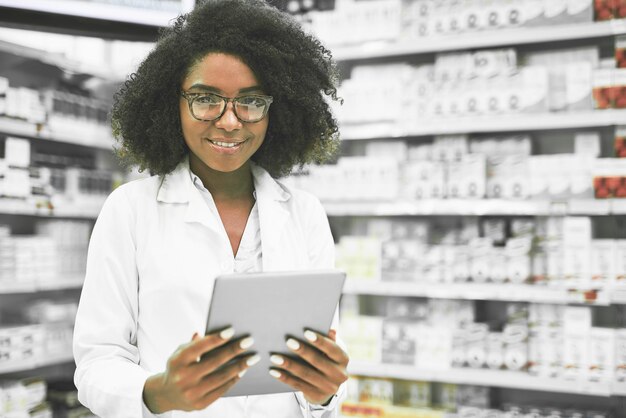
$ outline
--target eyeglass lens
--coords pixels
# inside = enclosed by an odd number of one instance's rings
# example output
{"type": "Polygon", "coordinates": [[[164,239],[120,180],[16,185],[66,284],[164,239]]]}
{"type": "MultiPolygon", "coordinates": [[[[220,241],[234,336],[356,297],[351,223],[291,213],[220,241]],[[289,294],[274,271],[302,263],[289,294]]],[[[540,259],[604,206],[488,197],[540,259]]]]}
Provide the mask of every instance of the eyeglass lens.
{"type": "MultiPolygon", "coordinates": [[[[245,121],[258,121],[264,117],[267,109],[268,104],[266,100],[260,97],[250,96],[243,96],[233,100],[235,113],[240,120],[245,121]]],[[[218,96],[207,94],[208,95],[198,96],[193,100],[192,107],[192,112],[196,118],[204,120],[214,120],[220,117],[224,111],[226,106],[226,100],[218,96]]]]}

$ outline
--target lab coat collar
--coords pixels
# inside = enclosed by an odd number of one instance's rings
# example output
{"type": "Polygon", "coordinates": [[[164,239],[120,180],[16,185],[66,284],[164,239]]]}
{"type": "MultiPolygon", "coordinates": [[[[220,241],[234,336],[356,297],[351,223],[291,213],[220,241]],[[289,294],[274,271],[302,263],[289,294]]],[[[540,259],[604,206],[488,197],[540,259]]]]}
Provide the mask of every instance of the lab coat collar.
{"type": "MultiPolygon", "coordinates": [[[[157,196],[157,201],[167,203],[188,203],[196,190],[192,180],[188,157],[185,158],[174,170],[163,177],[157,196]]],[[[267,199],[277,201],[286,201],[292,196],[286,189],[272,178],[266,170],[256,164],[252,163],[251,167],[254,180],[257,198],[267,199]]]]}
{"type": "MultiPolygon", "coordinates": [[[[264,270],[270,271],[283,269],[284,257],[281,256],[280,242],[281,236],[290,214],[285,204],[291,198],[291,194],[284,187],[271,177],[267,171],[255,164],[252,164],[252,172],[254,180],[259,216],[264,270]]],[[[157,195],[157,201],[167,203],[188,203],[184,218],[185,222],[197,222],[221,235],[224,229],[218,214],[211,214],[207,209],[206,202],[193,182],[187,157],[175,170],[164,176],[157,195]]]]}

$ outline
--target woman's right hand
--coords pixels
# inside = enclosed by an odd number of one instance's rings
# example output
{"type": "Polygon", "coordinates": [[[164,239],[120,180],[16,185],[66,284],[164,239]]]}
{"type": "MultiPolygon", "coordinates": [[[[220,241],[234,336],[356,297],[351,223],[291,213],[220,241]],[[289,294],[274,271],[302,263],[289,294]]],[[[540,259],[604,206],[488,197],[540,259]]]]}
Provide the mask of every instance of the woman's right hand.
{"type": "Polygon", "coordinates": [[[147,379],[143,389],[143,399],[145,404],[152,413],[162,413],[173,410],[192,411],[206,408],[230,389],[245,373],[248,368],[259,361],[259,356],[250,352],[245,352],[253,345],[252,337],[232,340],[234,333],[233,328],[228,328],[222,331],[200,337],[195,333],[190,343],[181,345],[169,358],[165,372],[151,376],[147,379]],[[223,366],[239,356],[241,357],[224,367],[223,366]]]}

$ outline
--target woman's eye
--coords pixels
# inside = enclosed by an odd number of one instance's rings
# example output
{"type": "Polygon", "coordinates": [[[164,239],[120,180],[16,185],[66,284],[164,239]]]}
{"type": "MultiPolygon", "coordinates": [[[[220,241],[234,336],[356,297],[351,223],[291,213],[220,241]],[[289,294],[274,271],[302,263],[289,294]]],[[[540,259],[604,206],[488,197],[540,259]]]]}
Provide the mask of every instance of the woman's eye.
{"type": "Polygon", "coordinates": [[[239,99],[240,104],[247,106],[262,106],[266,103],[263,99],[256,97],[243,97],[239,99]]]}
{"type": "Polygon", "coordinates": [[[219,104],[220,100],[220,99],[214,96],[210,96],[209,95],[205,96],[199,96],[196,98],[196,102],[203,104],[208,104],[210,105],[219,104]]]}

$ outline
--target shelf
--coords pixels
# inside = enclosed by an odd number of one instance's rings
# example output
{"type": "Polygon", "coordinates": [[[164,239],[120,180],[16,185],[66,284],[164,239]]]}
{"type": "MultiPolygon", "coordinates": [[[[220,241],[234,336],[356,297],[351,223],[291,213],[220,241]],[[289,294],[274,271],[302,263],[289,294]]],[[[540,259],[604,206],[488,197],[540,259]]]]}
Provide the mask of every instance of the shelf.
{"type": "Polygon", "coordinates": [[[112,136],[107,134],[102,133],[100,128],[94,127],[94,132],[86,132],[82,130],[74,135],[66,133],[58,133],[52,132],[44,126],[40,130],[36,124],[20,120],[0,116],[0,134],[11,136],[11,135],[71,144],[109,150],[113,151],[114,140],[112,136]]]}
{"type": "Polygon", "coordinates": [[[102,196],[94,199],[93,201],[87,201],[84,203],[72,204],[66,203],[55,206],[52,210],[46,207],[37,207],[37,202],[32,199],[22,200],[24,199],[0,198],[0,214],[44,217],[61,218],[92,219],[96,219],[106,196],[102,196]]]}
{"type": "Polygon", "coordinates": [[[362,140],[384,138],[399,138],[417,136],[444,135],[471,133],[482,133],[528,131],[605,127],[622,124],[626,119],[626,110],[619,109],[603,110],[560,113],[550,113],[499,115],[468,116],[455,118],[442,118],[419,121],[419,127],[412,129],[401,129],[396,122],[374,123],[362,123],[354,125],[340,125],[341,139],[346,140],[362,140]]]}
{"type": "MultiPolygon", "coordinates": [[[[111,4],[103,4],[102,2],[75,0],[57,0],[53,1],[45,0],[30,0],[26,2],[23,0],[0,0],[0,6],[49,14],[69,15],[77,17],[118,22],[130,23],[139,25],[163,27],[168,25],[170,21],[183,11],[152,10],[147,8],[133,7],[111,4]]],[[[190,11],[188,6],[184,11],[190,11]]],[[[189,4],[188,0],[185,4],[189,4]]]]}
{"type": "Polygon", "coordinates": [[[348,279],[343,290],[344,294],[421,297],[437,299],[490,300],[555,304],[584,304],[596,306],[607,306],[611,304],[626,304],[626,287],[618,288],[592,286],[588,288],[577,289],[571,286],[555,285],[526,285],[520,284],[446,283],[385,282],[355,279],[348,279]],[[587,292],[596,290],[595,299],[588,299],[587,292]]]}
{"type": "Polygon", "coordinates": [[[573,199],[562,202],[542,200],[513,200],[491,199],[425,199],[421,200],[386,202],[339,202],[327,201],[323,202],[326,211],[329,216],[487,216],[543,216],[566,215],[593,215],[598,216],[614,214],[626,214],[626,199],[618,200],[573,199]]]}
{"type": "Polygon", "coordinates": [[[51,280],[42,282],[24,283],[6,283],[0,282],[0,295],[4,294],[27,293],[34,293],[42,291],[69,290],[67,289],[79,289],[82,287],[84,280],[84,276],[71,277],[63,279],[51,280]]]}
{"type": "Polygon", "coordinates": [[[392,42],[375,42],[354,46],[340,46],[332,48],[334,58],[339,61],[343,61],[376,58],[383,58],[461,50],[529,44],[559,41],[580,40],[618,35],[626,33],[626,24],[622,19],[603,22],[595,22],[539,27],[525,27],[477,32],[435,37],[425,37],[418,40],[412,40],[392,42]]]}
{"type": "Polygon", "coordinates": [[[621,388],[616,386],[614,391],[612,383],[601,383],[578,381],[570,381],[562,379],[541,378],[520,372],[479,369],[421,370],[411,366],[384,364],[372,364],[351,362],[348,367],[348,371],[352,375],[413,380],[487,386],[539,391],[586,395],[590,395],[607,397],[621,394],[621,388]]]}
{"type": "Polygon", "coordinates": [[[74,361],[73,354],[70,346],[68,350],[62,354],[58,353],[51,355],[44,355],[42,359],[37,360],[33,359],[25,360],[2,365],[0,363],[0,375],[3,374],[20,372],[34,369],[44,367],[66,363],[74,361]]]}

